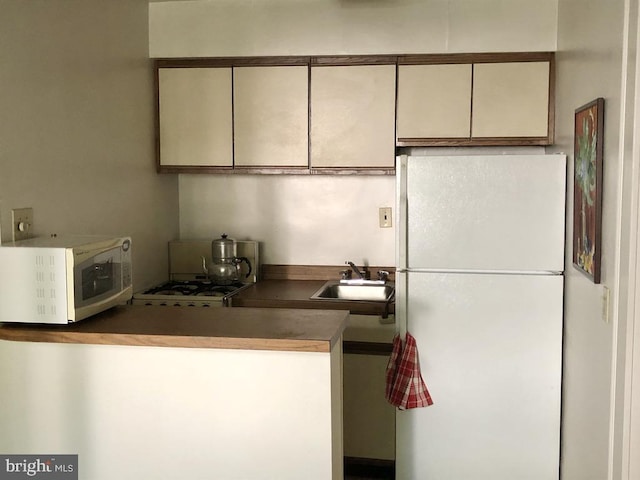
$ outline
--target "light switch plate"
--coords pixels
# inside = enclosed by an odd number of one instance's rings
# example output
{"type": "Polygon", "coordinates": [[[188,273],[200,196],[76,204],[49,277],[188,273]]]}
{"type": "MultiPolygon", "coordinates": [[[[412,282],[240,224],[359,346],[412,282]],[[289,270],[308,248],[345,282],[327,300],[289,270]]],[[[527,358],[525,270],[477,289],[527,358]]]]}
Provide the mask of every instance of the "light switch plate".
{"type": "Polygon", "coordinates": [[[388,228],[392,226],[392,207],[379,207],[379,224],[380,228],[388,228]]]}
{"type": "Polygon", "coordinates": [[[17,241],[27,239],[32,237],[33,221],[33,209],[31,208],[12,209],[12,231],[13,241],[17,241]]]}

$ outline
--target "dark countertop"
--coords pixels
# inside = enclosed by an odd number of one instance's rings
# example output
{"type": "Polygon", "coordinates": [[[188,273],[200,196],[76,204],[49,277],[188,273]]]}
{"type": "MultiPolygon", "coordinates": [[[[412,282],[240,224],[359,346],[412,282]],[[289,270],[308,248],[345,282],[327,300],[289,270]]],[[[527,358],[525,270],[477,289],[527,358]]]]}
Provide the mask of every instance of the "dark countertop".
{"type": "Polygon", "coordinates": [[[115,307],[102,313],[76,323],[65,325],[41,325],[8,323],[0,324],[0,339],[15,341],[117,345],[264,350],[329,352],[334,344],[339,341],[349,318],[346,311],[257,308],[195,308],[152,306],[127,306],[115,307]]]}
{"type": "MultiPolygon", "coordinates": [[[[323,280],[261,280],[231,298],[231,306],[237,307],[280,308],[311,309],[346,310],[353,314],[372,315],[384,315],[385,304],[378,302],[354,301],[312,300],[309,298],[327,281],[323,280]]],[[[388,313],[394,313],[395,304],[391,302],[388,313]]]]}
{"type": "MultiPolygon", "coordinates": [[[[326,309],[338,311],[349,311],[349,314],[382,316],[385,312],[385,305],[378,302],[318,300],[309,299],[327,280],[287,280],[262,280],[232,297],[231,302],[232,307],[286,308],[305,309],[326,309]]],[[[343,348],[344,353],[351,353],[388,356],[391,352],[393,334],[388,331],[394,329],[393,325],[380,325],[377,321],[358,321],[351,316],[344,335],[343,348]]],[[[388,314],[395,314],[395,305],[392,301],[388,306],[388,314]]]]}

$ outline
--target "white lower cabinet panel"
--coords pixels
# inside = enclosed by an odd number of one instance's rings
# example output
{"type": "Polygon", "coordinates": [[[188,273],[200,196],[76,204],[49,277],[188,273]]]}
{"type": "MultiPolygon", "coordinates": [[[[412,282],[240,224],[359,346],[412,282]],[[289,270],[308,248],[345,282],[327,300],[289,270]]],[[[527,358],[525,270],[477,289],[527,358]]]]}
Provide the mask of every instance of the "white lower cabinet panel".
{"type": "Polygon", "coordinates": [[[0,376],[3,386],[0,390],[0,452],[7,454],[41,454],[62,453],[79,455],[79,478],[90,480],[192,479],[257,480],[342,480],[342,414],[340,410],[341,366],[341,346],[338,341],[331,353],[56,344],[0,341],[0,376]]]}

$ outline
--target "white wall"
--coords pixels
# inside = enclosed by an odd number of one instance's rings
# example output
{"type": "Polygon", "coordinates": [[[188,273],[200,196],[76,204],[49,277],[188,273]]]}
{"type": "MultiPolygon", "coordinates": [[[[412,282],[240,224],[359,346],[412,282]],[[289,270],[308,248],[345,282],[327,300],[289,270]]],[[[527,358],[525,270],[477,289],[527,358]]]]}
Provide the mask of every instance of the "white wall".
{"type": "Polygon", "coordinates": [[[3,242],[11,240],[11,208],[34,207],[35,235],[56,233],[132,235],[134,243],[134,286],[136,290],[167,277],[167,241],[178,235],[177,179],[173,176],[159,176],[154,171],[153,86],[151,62],[148,57],[148,4],[146,0],[116,0],[105,2],[98,0],[0,0],[0,153],[0,221],[3,242]]]}
{"type": "Polygon", "coordinates": [[[393,266],[395,262],[394,253],[394,228],[379,228],[378,208],[386,206],[394,207],[395,176],[344,177],[318,176],[300,176],[282,177],[274,175],[261,176],[221,175],[180,175],[180,230],[182,238],[217,238],[224,232],[237,239],[260,241],[261,263],[272,264],[324,265],[343,264],[348,260],[360,265],[393,266]]]}
{"type": "MultiPolygon", "coordinates": [[[[555,50],[557,0],[392,0],[357,1],[353,0],[271,0],[262,2],[214,0],[210,1],[170,1],[150,4],[150,56],[161,57],[413,53],[433,53],[555,50]]],[[[394,265],[393,229],[378,229],[378,206],[394,206],[395,180],[391,177],[360,177],[240,176],[180,175],[180,234],[181,238],[214,237],[224,232],[239,239],[254,239],[262,242],[263,263],[302,264],[342,264],[346,260],[381,265],[394,265]],[[236,194],[243,199],[239,202],[234,200],[236,194]]]]}
{"type": "Polygon", "coordinates": [[[623,426],[621,413],[625,365],[627,279],[629,275],[629,218],[635,214],[630,208],[629,175],[631,167],[630,149],[634,141],[633,117],[637,20],[625,14],[626,7],[637,9],[638,0],[559,0],[556,108],[556,149],[569,153],[569,178],[573,178],[573,125],[575,109],[598,97],[605,97],[605,109],[602,268],[602,284],[610,288],[612,301],[609,324],[602,320],[602,285],[596,285],[572,267],[571,250],[573,198],[573,183],[569,181],[567,229],[564,367],[562,451],[562,480],[598,480],[608,478],[622,478],[621,447],[623,426]],[[632,51],[627,55],[623,47],[629,38],[632,51]],[[631,20],[630,32],[623,28],[631,20]]]}
{"type": "Polygon", "coordinates": [[[366,54],[393,53],[436,53],[504,51],[555,50],[557,0],[387,0],[272,0],[257,2],[253,0],[201,0],[150,3],[150,53],[152,57],[274,55],[366,54]]]}

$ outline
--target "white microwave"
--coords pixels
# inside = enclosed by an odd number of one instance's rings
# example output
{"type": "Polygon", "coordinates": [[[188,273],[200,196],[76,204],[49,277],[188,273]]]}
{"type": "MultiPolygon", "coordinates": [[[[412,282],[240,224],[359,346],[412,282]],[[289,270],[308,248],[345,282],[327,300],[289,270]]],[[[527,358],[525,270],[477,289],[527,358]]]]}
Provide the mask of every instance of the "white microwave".
{"type": "Polygon", "coordinates": [[[122,238],[88,236],[62,237],[38,237],[0,245],[0,322],[65,324],[78,321],[130,300],[132,295],[131,239],[127,237],[122,238]]]}

